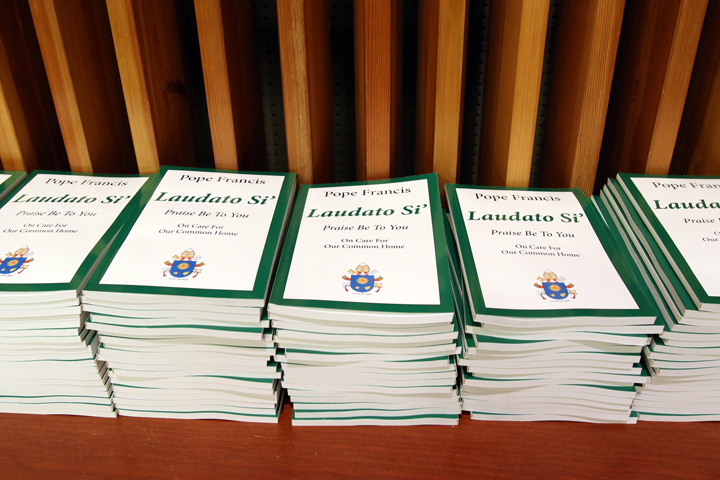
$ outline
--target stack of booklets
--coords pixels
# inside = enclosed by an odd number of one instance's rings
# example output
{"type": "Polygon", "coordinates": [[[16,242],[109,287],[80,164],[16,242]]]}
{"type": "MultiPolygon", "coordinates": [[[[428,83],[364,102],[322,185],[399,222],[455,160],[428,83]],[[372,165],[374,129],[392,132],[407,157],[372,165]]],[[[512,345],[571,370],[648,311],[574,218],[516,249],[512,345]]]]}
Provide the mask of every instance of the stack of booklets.
{"type": "Polygon", "coordinates": [[[684,421],[720,420],[720,274],[717,267],[720,262],[720,220],[715,213],[720,207],[720,179],[713,177],[690,177],[623,174],[603,187],[601,201],[608,209],[608,215],[618,228],[632,257],[636,264],[663,320],[664,329],[644,351],[644,359],[652,377],[639,392],[634,404],[641,420],[684,421]]]}
{"type": "Polygon", "coordinates": [[[458,349],[449,267],[437,179],[433,174],[389,180],[327,185],[301,186],[268,307],[276,336],[283,372],[283,385],[293,400],[293,425],[378,425],[457,424],[460,411],[454,357],[458,349]]]}
{"type": "Polygon", "coordinates": [[[595,422],[632,423],[638,419],[631,410],[636,386],[647,380],[640,365],[641,350],[648,342],[650,333],[659,331],[654,310],[635,279],[635,273],[616,250],[605,224],[589,200],[577,190],[518,189],[447,185],[446,189],[452,227],[456,237],[462,274],[467,290],[467,314],[460,316],[465,330],[463,352],[458,362],[461,367],[463,409],[471,412],[471,418],[502,420],[565,420],[595,422]]]}
{"type": "Polygon", "coordinates": [[[129,218],[109,252],[83,291],[83,309],[91,314],[86,325],[100,334],[99,358],[107,361],[115,395],[114,399],[120,415],[175,418],[211,418],[276,423],[281,407],[280,370],[273,360],[275,349],[264,308],[275,261],[289,213],[295,186],[295,174],[247,173],[163,167],[149,185],[136,214],[129,218]]]}
{"type": "Polygon", "coordinates": [[[246,173],[163,167],[152,181],[137,213],[129,219],[83,292],[83,307],[90,315],[88,327],[100,333],[99,357],[108,363],[115,394],[115,403],[120,415],[175,418],[210,418],[275,423],[281,407],[280,369],[274,362],[275,347],[264,310],[274,264],[289,214],[295,187],[295,175],[286,173],[246,173]]]}
{"type": "Polygon", "coordinates": [[[0,248],[3,253],[0,268],[0,411],[16,413],[67,414],[102,416],[115,416],[105,364],[96,360],[97,337],[86,328],[79,301],[80,291],[130,210],[137,206],[139,191],[148,178],[135,176],[109,176],[47,172],[35,172],[0,203],[0,248]]]}

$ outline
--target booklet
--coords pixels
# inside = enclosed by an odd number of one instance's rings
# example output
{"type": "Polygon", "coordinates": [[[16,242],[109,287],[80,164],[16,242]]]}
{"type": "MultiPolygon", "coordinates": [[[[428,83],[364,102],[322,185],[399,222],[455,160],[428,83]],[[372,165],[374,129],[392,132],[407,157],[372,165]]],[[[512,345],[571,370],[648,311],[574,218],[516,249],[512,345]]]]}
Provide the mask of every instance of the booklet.
{"type": "Polygon", "coordinates": [[[531,328],[588,325],[647,325],[655,322],[656,314],[635,281],[631,271],[614,247],[603,221],[589,201],[579,190],[497,188],[472,186],[448,185],[446,189],[453,227],[455,232],[474,322],[499,326],[531,328]]]}
{"type": "Polygon", "coordinates": [[[719,227],[720,219],[716,213],[720,207],[720,178],[712,177],[660,176],[619,173],[618,180],[630,200],[694,301],[698,309],[716,312],[720,312],[720,273],[715,266],[720,260],[720,254],[717,247],[720,243],[719,227]]]}
{"type": "Polygon", "coordinates": [[[415,323],[450,323],[453,316],[453,304],[437,181],[437,176],[432,174],[388,180],[322,185],[303,185],[299,193],[269,304],[269,314],[289,315],[320,320],[324,318],[340,321],[362,321],[373,316],[415,323]]]}
{"type": "Polygon", "coordinates": [[[26,178],[20,186],[0,203],[1,245],[3,255],[0,261],[0,296],[13,299],[16,303],[33,303],[41,299],[45,301],[59,301],[77,297],[85,280],[125,219],[126,213],[138,201],[133,199],[148,178],[144,176],[116,176],[36,171],[26,178]]]}
{"type": "Polygon", "coordinates": [[[129,218],[114,244],[85,289],[84,296],[92,303],[103,303],[109,300],[131,302],[155,295],[174,298],[173,303],[184,297],[198,297],[206,299],[206,303],[215,303],[229,306],[263,308],[275,259],[291,205],[296,175],[288,173],[247,173],[173,167],[162,167],[141,200],[141,209],[129,218]],[[103,302],[91,302],[100,298],[103,302]]]}

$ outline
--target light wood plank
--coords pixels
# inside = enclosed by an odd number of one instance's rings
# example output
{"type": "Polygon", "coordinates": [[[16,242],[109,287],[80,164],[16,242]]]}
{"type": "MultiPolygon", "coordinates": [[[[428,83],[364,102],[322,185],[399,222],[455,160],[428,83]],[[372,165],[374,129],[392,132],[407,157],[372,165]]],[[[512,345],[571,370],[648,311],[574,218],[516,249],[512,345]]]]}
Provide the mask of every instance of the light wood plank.
{"type": "Polygon", "coordinates": [[[675,34],[670,52],[666,78],[662,88],[663,94],[658,110],[657,116],[658,120],[649,150],[647,166],[644,172],[654,174],[668,174],[670,167],[674,148],[685,102],[707,6],[707,0],[682,0],[675,27],[675,34]]]}
{"type": "Polygon", "coordinates": [[[465,71],[469,6],[467,1],[457,0],[442,0],[440,7],[438,51],[438,73],[436,123],[434,135],[434,164],[440,182],[441,194],[445,183],[456,183],[458,179],[463,112],[465,71]]]}
{"type": "Polygon", "coordinates": [[[287,137],[289,170],[297,173],[301,183],[322,183],[331,181],[334,177],[331,165],[333,158],[332,98],[331,90],[329,17],[327,0],[278,0],[277,5],[285,118],[287,137]]]}
{"type": "Polygon", "coordinates": [[[17,24],[18,19],[15,11],[14,4],[8,2],[0,4],[0,158],[4,170],[25,171],[37,168],[38,160],[30,132],[31,124],[27,119],[20,100],[20,86],[17,81],[18,75],[14,76],[11,68],[24,69],[19,73],[24,77],[29,65],[15,61],[11,64],[10,57],[19,45],[16,36],[20,30],[17,24]]]}
{"type": "Polygon", "coordinates": [[[68,169],[67,157],[53,105],[50,91],[33,25],[31,13],[27,2],[17,0],[0,2],[0,159],[5,170],[28,171],[40,168],[45,169],[68,169]]]}
{"type": "Polygon", "coordinates": [[[416,169],[419,173],[437,172],[442,194],[445,183],[456,183],[458,179],[462,125],[468,18],[468,3],[463,0],[425,0],[420,5],[419,24],[418,87],[418,103],[416,169]]]}
{"type": "Polygon", "coordinates": [[[720,175],[720,2],[713,1],[708,4],[706,19],[697,53],[696,60],[671,167],[671,173],[694,175],[720,175]]]}
{"type": "Polygon", "coordinates": [[[34,169],[37,163],[37,159],[30,136],[27,122],[19,102],[18,94],[10,74],[10,67],[4,44],[0,43],[0,158],[4,170],[25,171],[29,169],[34,169]]]}
{"type": "Polygon", "coordinates": [[[707,0],[656,0],[644,2],[629,2],[625,7],[624,24],[632,27],[622,31],[616,66],[598,172],[598,183],[620,171],[636,173],[668,174],[670,167],[707,5],[707,0]]]}
{"type": "Polygon", "coordinates": [[[264,136],[260,83],[254,37],[252,3],[248,1],[220,0],[195,0],[195,6],[212,140],[216,167],[222,169],[267,170],[267,153],[264,136]]]}
{"type": "Polygon", "coordinates": [[[175,5],[174,0],[155,0],[151,2],[139,0],[106,0],[115,48],[138,166],[139,173],[155,173],[162,164],[170,165],[191,166],[195,164],[195,147],[185,79],[175,5]]]}
{"type": "Polygon", "coordinates": [[[481,159],[478,178],[479,183],[496,186],[528,186],[532,161],[533,146],[539,98],[549,6],[549,0],[501,0],[490,3],[490,28],[488,42],[487,76],[484,96],[481,159]]]}
{"type": "Polygon", "coordinates": [[[584,2],[563,2],[558,23],[557,50],[549,99],[542,168],[542,185],[552,187],[571,187],[580,188],[589,196],[593,191],[611,87],[625,0],[595,0],[584,2]]]}
{"type": "Polygon", "coordinates": [[[389,178],[398,171],[399,153],[400,102],[401,78],[402,3],[398,0],[354,0],[356,82],[357,174],[359,180],[369,180],[389,178]]]}
{"type": "Polygon", "coordinates": [[[107,6],[123,88],[138,166],[139,173],[153,173],[157,171],[160,165],[155,128],[153,124],[153,116],[150,105],[150,93],[147,87],[147,80],[142,61],[139,34],[133,7],[132,0],[106,0],[107,6]]]}
{"type": "Polygon", "coordinates": [[[71,169],[80,172],[102,172],[129,173],[137,171],[119,75],[113,49],[111,32],[104,3],[78,0],[31,0],[30,5],[37,34],[71,169]]]}

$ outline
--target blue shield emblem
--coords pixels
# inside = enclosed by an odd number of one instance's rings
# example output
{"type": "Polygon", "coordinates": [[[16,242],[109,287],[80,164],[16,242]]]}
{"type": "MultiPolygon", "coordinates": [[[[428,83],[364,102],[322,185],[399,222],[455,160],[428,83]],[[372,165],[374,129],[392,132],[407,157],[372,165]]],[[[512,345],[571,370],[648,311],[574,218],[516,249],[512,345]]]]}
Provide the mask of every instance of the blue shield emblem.
{"type": "Polygon", "coordinates": [[[373,288],[374,284],[374,275],[351,275],[351,289],[355,291],[362,292],[368,292],[373,288]]]}
{"type": "Polygon", "coordinates": [[[170,274],[174,277],[179,278],[184,278],[193,272],[196,262],[188,260],[175,260],[172,265],[170,270],[170,274]]]}
{"type": "Polygon", "coordinates": [[[10,274],[18,270],[25,262],[28,259],[24,257],[7,257],[0,265],[0,274],[10,274]]]}
{"type": "Polygon", "coordinates": [[[568,295],[568,291],[565,283],[561,282],[543,282],[542,284],[545,292],[550,298],[557,299],[565,299],[568,295]]]}

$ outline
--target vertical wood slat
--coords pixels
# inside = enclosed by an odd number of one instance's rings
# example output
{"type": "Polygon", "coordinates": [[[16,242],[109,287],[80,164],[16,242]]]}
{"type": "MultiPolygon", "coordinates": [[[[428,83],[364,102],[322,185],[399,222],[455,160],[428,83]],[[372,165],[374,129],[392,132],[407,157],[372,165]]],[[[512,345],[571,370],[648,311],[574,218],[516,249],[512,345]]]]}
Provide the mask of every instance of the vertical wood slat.
{"type": "Polygon", "coordinates": [[[330,181],[334,178],[332,170],[333,142],[330,58],[329,8],[327,0],[278,0],[277,4],[284,106],[288,151],[288,163],[290,171],[297,173],[300,183],[322,183],[330,181]]]}
{"type": "Polygon", "coordinates": [[[712,1],[708,5],[704,26],[697,53],[695,64],[673,158],[670,173],[694,175],[720,175],[720,2],[712,1]]]}
{"type": "MultiPolygon", "coordinates": [[[[98,25],[105,9],[97,6],[98,2],[83,2],[76,0],[30,0],[48,74],[52,84],[53,100],[57,103],[66,147],[73,161],[72,170],[131,171],[136,166],[133,153],[119,146],[116,140],[126,138],[120,144],[132,145],[125,116],[125,104],[117,109],[109,98],[110,85],[118,82],[111,79],[111,72],[122,60],[106,53],[98,54],[96,50],[111,30],[98,25]],[[95,99],[86,103],[88,97],[95,99]]],[[[684,106],[686,111],[686,132],[678,136],[677,153],[674,158],[674,171],[708,173],[716,171],[716,166],[714,141],[717,119],[708,105],[715,101],[715,64],[698,59],[696,72],[698,87],[698,92],[690,92],[690,96],[684,104],[680,93],[683,82],[687,82],[692,53],[692,42],[701,26],[698,10],[706,1],[672,0],[673,2],[650,4],[648,15],[663,16],[678,4],[674,25],[658,20],[664,27],[642,35],[646,42],[643,52],[650,59],[645,63],[643,93],[647,94],[641,103],[638,96],[632,106],[637,115],[648,115],[651,120],[633,124],[635,138],[630,146],[630,135],[621,138],[620,134],[605,135],[605,139],[622,140],[629,155],[623,161],[641,162],[636,166],[618,168],[624,170],[644,168],[647,172],[661,173],[667,170],[668,157],[674,138],[671,129],[676,128],[679,113],[684,106]],[[648,98],[661,93],[659,100],[648,101],[648,98]],[[671,46],[667,47],[668,38],[672,38],[671,46]],[[647,151],[643,156],[637,151],[647,151]]],[[[598,166],[593,152],[598,152],[598,138],[604,129],[602,125],[603,113],[602,98],[607,96],[607,79],[613,70],[612,45],[624,2],[561,2],[557,44],[558,60],[555,65],[546,132],[544,163],[541,168],[544,184],[559,186],[581,186],[587,193],[598,166]],[[577,13],[583,3],[589,7],[584,15],[577,13]],[[601,15],[596,20],[591,15],[601,15]],[[608,35],[607,29],[615,29],[608,35]],[[576,11],[574,18],[569,12],[576,11]],[[614,11],[614,16],[607,12],[614,11]]],[[[534,86],[525,82],[503,87],[512,91],[512,95],[496,98],[511,98],[510,106],[501,112],[495,104],[495,116],[491,119],[486,112],[483,130],[481,180],[486,183],[507,184],[522,184],[528,175],[530,161],[525,144],[505,142],[506,150],[505,160],[489,157],[487,153],[498,153],[499,136],[514,133],[519,125],[529,125],[524,120],[531,117],[526,107],[532,108],[532,101],[520,104],[534,86]],[[506,124],[494,125],[498,120],[505,120],[506,124]]],[[[0,60],[10,67],[2,67],[4,78],[0,80],[4,118],[0,134],[4,136],[0,148],[13,149],[15,159],[20,150],[32,144],[37,150],[43,142],[29,141],[31,129],[38,128],[34,109],[24,102],[22,94],[11,92],[8,73],[16,76],[19,62],[16,49],[11,52],[7,48],[0,52],[0,60]],[[11,107],[16,113],[10,114],[11,107]]],[[[366,81],[360,82],[360,78],[369,78],[364,69],[367,65],[378,70],[379,65],[364,61],[358,63],[358,105],[363,107],[358,117],[358,138],[366,138],[368,131],[378,129],[382,122],[368,121],[367,97],[378,91],[366,81]]],[[[370,42],[385,44],[384,55],[392,57],[399,48],[387,46],[399,44],[380,40],[377,34],[371,39],[364,33],[370,17],[365,6],[371,4],[370,0],[358,0],[355,4],[356,11],[367,12],[360,16],[356,15],[358,38],[366,38],[364,42],[357,42],[356,47],[365,60],[370,42]]],[[[518,66],[528,64],[538,55],[526,52],[520,61],[518,40],[506,35],[501,47],[490,45],[489,62],[496,49],[516,48],[516,54],[511,66],[506,65],[509,55],[502,54],[503,64],[496,63],[488,68],[488,84],[494,74],[503,68],[514,73],[513,78],[517,78],[518,66]]],[[[499,26],[502,33],[508,33],[507,27],[513,20],[516,33],[523,24],[518,20],[509,19],[508,8],[497,5],[504,2],[497,1],[491,4],[491,31],[499,26]],[[499,17],[494,12],[504,7],[506,13],[499,17]]],[[[359,162],[359,173],[367,178],[367,168],[380,156],[363,154],[359,162]]],[[[223,114],[218,122],[226,128],[233,115],[237,116],[237,102],[233,100],[230,114],[223,114]]],[[[314,153],[305,157],[316,171],[328,172],[330,167],[318,168],[322,163],[314,153]]],[[[207,5],[213,3],[220,5],[221,0],[196,0],[200,27],[201,10],[208,10],[207,5]]],[[[210,100],[211,92],[219,87],[207,83],[206,87],[210,110],[216,105],[232,103],[210,100]]],[[[316,36],[305,19],[305,43],[309,44],[316,36]]],[[[224,6],[217,8],[220,25],[235,14],[227,14],[224,6]]],[[[395,128],[383,144],[392,146],[399,136],[395,128]]],[[[396,160],[381,160],[382,169],[389,171],[396,164],[396,160]]],[[[226,38],[217,43],[225,50],[239,51],[239,48],[229,48],[230,42],[226,38]]],[[[628,16],[633,8],[648,9],[647,5],[636,2],[627,6],[628,16]]],[[[208,65],[203,51],[206,83],[210,72],[218,70],[208,65]]],[[[489,84],[484,107],[496,96],[489,84]]],[[[237,83],[232,80],[233,74],[228,72],[225,76],[228,90],[237,83]]],[[[261,123],[256,115],[255,120],[245,122],[244,131],[261,123]]],[[[239,34],[246,29],[239,23],[231,29],[224,27],[223,31],[233,30],[239,34]]],[[[218,157],[218,168],[239,168],[233,161],[226,167],[218,157]]],[[[364,139],[358,150],[377,147],[364,139]]],[[[313,129],[306,126],[306,137],[313,143],[313,129]]],[[[393,104],[397,95],[385,96],[385,104],[393,104]]],[[[629,28],[636,30],[649,27],[629,22],[629,28]]],[[[285,43],[284,52],[297,50],[297,46],[285,43]]],[[[0,36],[0,50],[11,43],[0,36]]],[[[139,43],[137,48],[142,48],[142,34],[138,33],[135,39],[139,43]]],[[[233,135],[222,134],[222,139],[239,138],[237,132],[233,135]]],[[[392,63],[399,78],[399,63],[396,58],[392,63]]],[[[712,35],[712,26],[705,28],[704,36],[712,35]]],[[[232,69],[236,63],[228,60],[225,69],[232,69]]],[[[239,15],[250,25],[250,14],[239,15]]],[[[259,101],[259,93],[245,98],[259,101]]],[[[15,90],[26,86],[15,80],[15,90]]],[[[0,22],[10,21],[10,16],[2,15],[0,22]]],[[[3,34],[9,31],[3,22],[0,27],[3,34]]],[[[329,88],[322,96],[329,103],[329,88]]],[[[278,8],[282,9],[291,2],[280,2],[278,8]]],[[[513,9],[517,10],[524,2],[515,2],[513,9]]],[[[455,135],[442,135],[441,139],[453,139],[455,135]]],[[[127,106],[128,113],[135,113],[135,107],[127,106]]],[[[437,66],[434,73],[443,73],[443,68],[437,66]]],[[[239,41],[239,45],[251,45],[252,42],[239,41]]],[[[496,94],[500,89],[497,82],[493,87],[496,94]]],[[[620,95],[613,92],[613,100],[618,100],[620,95]]],[[[303,16],[312,7],[304,7],[303,16]]],[[[5,160],[9,154],[3,153],[0,158],[5,160]]],[[[131,1],[138,5],[149,2],[131,1]]],[[[261,133],[251,137],[262,139],[261,133]]],[[[10,3],[5,2],[3,8],[9,8],[10,3]]],[[[137,153],[141,163],[144,155],[137,153]]],[[[238,5],[249,2],[229,2],[238,5]]],[[[437,170],[441,168],[433,165],[430,169],[437,170]]],[[[394,31],[398,35],[400,23],[394,31]]],[[[389,7],[381,5],[374,10],[389,7]]],[[[117,0],[107,0],[109,5],[117,0]]],[[[393,173],[379,174],[387,177],[393,173]]],[[[223,59],[231,53],[223,53],[223,59]]],[[[434,134],[432,140],[434,158],[434,134]]],[[[526,24],[530,14],[525,15],[526,24]]],[[[613,121],[612,128],[619,124],[613,121]]],[[[438,128],[433,124],[433,133],[438,128]]],[[[330,138],[326,130],[323,135],[330,138]]],[[[389,19],[386,14],[381,20],[389,19]]],[[[127,67],[121,67],[124,74],[127,67]]],[[[626,115],[632,122],[632,115],[626,115]]],[[[306,95],[309,100],[314,95],[306,95]]],[[[617,65],[622,66],[621,59],[617,65]]]]}
{"type": "Polygon", "coordinates": [[[417,173],[437,172],[442,193],[445,183],[457,183],[462,127],[466,48],[467,48],[468,4],[465,0],[425,0],[420,4],[419,23],[418,84],[418,104],[416,166],[417,173]]]}
{"type": "Polygon", "coordinates": [[[620,171],[637,173],[665,174],[669,172],[674,149],[707,5],[707,0],[677,0],[673,1],[630,2],[626,5],[623,22],[626,27],[621,36],[600,160],[596,184],[620,171]]]}
{"type": "Polygon", "coordinates": [[[658,108],[658,124],[649,149],[648,160],[645,172],[655,174],[667,174],[670,168],[674,149],[694,63],[707,7],[707,0],[682,0],[675,29],[676,34],[673,41],[667,68],[667,77],[663,87],[663,97],[658,108]]]}
{"type": "Polygon", "coordinates": [[[49,88],[42,63],[39,47],[34,32],[29,6],[23,1],[0,2],[0,159],[5,170],[28,171],[39,168],[48,169],[68,169],[67,159],[49,88]]]}
{"type": "Polygon", "coordinates": [[[385,179],[394,175],[398,170],[400,146],[400,116],[402,17],[402,4],[400,0],[354,0],[355,41],[357,140],[357,175],[359,180],[385,179]]]}
{"type": "Polygon", "coordinates": [[[112,37],[104,3],[78,0],[30,0],[30,7],[67,152],[71,170],[82,172],[100,172],[129,173],[137,171],[131,137],[127,120],[118,70],[113,52],[112,37]]]}
{"type": "Polygon", "coordinates": [[[549,0],[498,0],[490,4],[490,27],[488,45],[487,75],[483,109],[481,157],[478,178],[479,182],[485,185],[526,187],[529,183],[542,71],[545,40],[549,9],[549,0]]]}
{"type": "MultiPolygon", "coordinates": [[[[37,162],[37,157],[33,148],[33,143],[30,138],[29,125],[26,120],[20,102],[17,87],[10,73],[10,63],[8,59],[8,46],[4,38],[0,38],[0,159],[5,170],[25,171],[29,168],[34,169],[37,162]]],[[[8,17],[2,17],[0,21],[7,22],[8,17]]],[[[0,25],[0,34],[4,29],[4,25],[0,25]]]]}
{"type": "Polygon", "coordinates": [[[567,2],[563,4],[558,25],[557,50],[549,101],[542,167],[542,182],[544,186],[581,188],[587,196],[593,191],[612,80],[625,0],[595,0],[584,2],[567,2]]]}
{"type": "Polygon", "coordinates": [[[191,166],[195,163],[195,150],[189,106],[186,95],[185,79],[174,0],[155,0],[151,2],[139,0],[106,0],[115,49],[138,167],[140,173],[155,173],[161,164],[191,166]]]}
{"type": "Polygon", "coordinates": [[[228,0],[195,0],[195,7],[212,140],[216,168],[224,169],[265,170],[267,152],[264,140],[260,82],[254,40],[254,32],[251,2],[228,0]]]}

